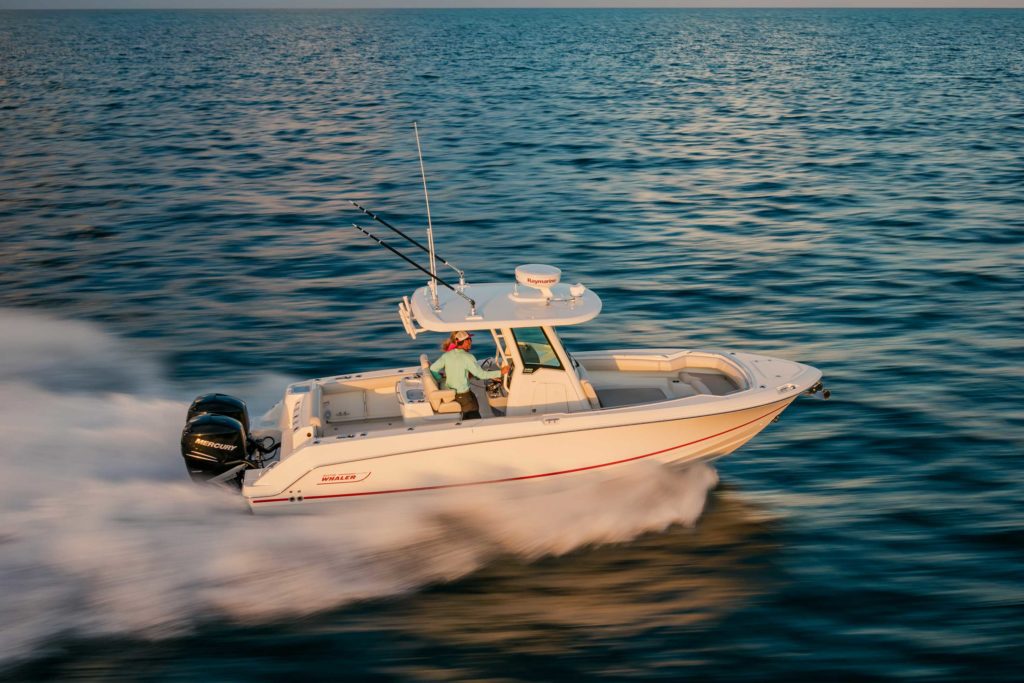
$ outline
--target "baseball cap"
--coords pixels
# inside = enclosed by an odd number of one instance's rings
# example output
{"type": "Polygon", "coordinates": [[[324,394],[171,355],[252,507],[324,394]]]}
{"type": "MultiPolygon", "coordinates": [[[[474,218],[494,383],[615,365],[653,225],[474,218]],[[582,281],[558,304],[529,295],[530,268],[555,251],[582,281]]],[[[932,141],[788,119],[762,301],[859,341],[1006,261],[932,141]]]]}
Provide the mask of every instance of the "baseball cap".
{"type": "Polygon", "coordinates": [[[471,338],[474,336],[466,331],[459,331],[455,333],[454,338],[457,342],[461,342],[471,338]]]}

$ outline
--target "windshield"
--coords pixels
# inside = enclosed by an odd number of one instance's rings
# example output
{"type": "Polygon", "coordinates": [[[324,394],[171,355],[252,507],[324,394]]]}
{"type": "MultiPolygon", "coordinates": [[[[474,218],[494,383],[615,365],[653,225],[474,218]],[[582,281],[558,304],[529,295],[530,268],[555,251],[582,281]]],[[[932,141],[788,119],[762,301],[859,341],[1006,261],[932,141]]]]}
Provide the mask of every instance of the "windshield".
{"type": "Polygon", "coordinates": [[[557,356],[547,336],[541,327],[535,328],[518,328],[513,330],[518,349],[524,364],[524,371],[532,372],[539,368],[544,367],[558,369],[562,369],[562,365],[557,356]]]}

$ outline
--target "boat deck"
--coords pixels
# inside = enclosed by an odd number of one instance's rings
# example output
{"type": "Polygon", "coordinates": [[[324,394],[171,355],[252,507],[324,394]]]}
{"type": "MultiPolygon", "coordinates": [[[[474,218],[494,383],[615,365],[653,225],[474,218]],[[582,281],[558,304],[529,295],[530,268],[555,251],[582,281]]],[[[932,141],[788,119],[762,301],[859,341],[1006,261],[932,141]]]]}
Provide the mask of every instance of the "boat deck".
{"type": "MultiPolygon", "coordinates": [[[[347,419],[333,420],[329,417],[324,421],[320,433],[322,438],[351,438],[367,435],[371,433],[403,429],[407,429],[410,425],[397,410],[396,401],[396,414],[383,417],[373,417],[358,419],[347,419]]],[[[482,418],[500,417],[501,413],[496,413],[489,405],[482,382],[474,380],[471,384],[471,388],[477,397],[482,418]]],[[[441,424],[458,422],[462,419],[460,413],[450,413],[435,416],[425,421],[417,421],[416,425],[441,424]]],[[[332,397],[328,395],[325,400],[329,403],[332,397]]]]}
{"type": "MultiPolygon", "coordinates": [[[[298,386],[289,396],[286,408],[294,438],[292,445],[297,448],[306,441],[357,438],[382,433],[453,424],[463,420],[459,413],[432,414],[427,405],[425,412],[422,395],[412,404],[398,399],[404,382],[414,380],[418,369],[408,368],[391,371],[342,376],[298,386]],[[295,425],[309,425],[308,429],[297,429],[295,425]]],[[[703,395],[725,396],[746,388],[737,373],[721,363],[715,368],[716,356],[685,356],[680,354],[651,356],[615,354],[598,357],[582,357],[581,379],[590,389],[593,399],[588,409],[610,409],[651,404],[703,395]]],[[[483,420],[501,418],[505,415],[506,398],[488,399],[485,382],[474,379],[471,383],[483,420]]]]}

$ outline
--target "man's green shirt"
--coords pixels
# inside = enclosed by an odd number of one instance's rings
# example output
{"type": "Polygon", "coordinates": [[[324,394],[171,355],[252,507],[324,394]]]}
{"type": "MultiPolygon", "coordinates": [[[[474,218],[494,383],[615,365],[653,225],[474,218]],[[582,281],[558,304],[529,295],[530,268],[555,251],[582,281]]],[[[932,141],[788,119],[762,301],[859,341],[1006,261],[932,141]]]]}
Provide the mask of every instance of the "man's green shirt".
{"type": "Polygon", "coordinates": [[[445,353],[430,366],[430,370],[436,381],[440,384],[441,379],[439,372],[442,368],[445,373],[447,387],[454,390],[458,393],[464,393],[469,391],[469,374],[481,379],[495,379],[501,377],[501,371],[486,371],[481,368],[473,355],[463,349],[454,349],[445,353]]]}

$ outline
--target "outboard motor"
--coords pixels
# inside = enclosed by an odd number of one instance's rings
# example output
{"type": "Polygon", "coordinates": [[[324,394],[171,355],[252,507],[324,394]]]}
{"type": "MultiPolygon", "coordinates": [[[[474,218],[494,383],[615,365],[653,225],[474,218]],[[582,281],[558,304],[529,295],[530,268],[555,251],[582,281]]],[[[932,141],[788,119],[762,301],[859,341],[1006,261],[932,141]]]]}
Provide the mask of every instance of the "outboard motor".
{"type": "Polygon", "coordinates": [[[238,420],[224,415],[203,414],[189,419],[182,433],[181,442],[182,453],[190,475],[194,481],[207,481],[243,465],[239,472],[248,468],[248,441],[245,428],[238,420]]]}
{"type": "Polygon", "coordinates": [[[224,394],[212,393],[197,397],[188,409],[187,422],[181,435],[181,451],[191,478],[198,482],[234,480],[240,486],[245,469],[263,467],[263,455],[277,448],[279,444],[268,446],[249,437],[249,420],[247,407],[243,400],[224,394]]]}

